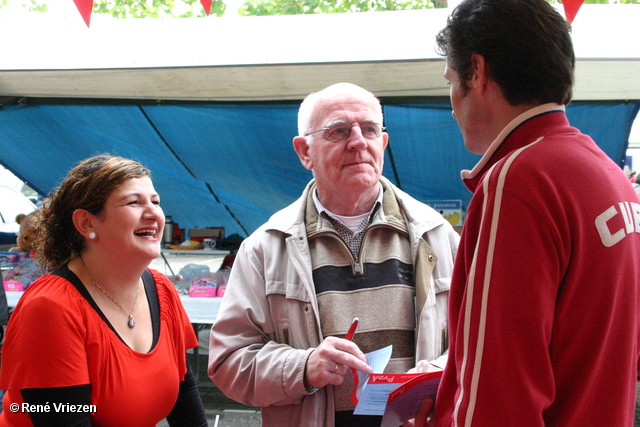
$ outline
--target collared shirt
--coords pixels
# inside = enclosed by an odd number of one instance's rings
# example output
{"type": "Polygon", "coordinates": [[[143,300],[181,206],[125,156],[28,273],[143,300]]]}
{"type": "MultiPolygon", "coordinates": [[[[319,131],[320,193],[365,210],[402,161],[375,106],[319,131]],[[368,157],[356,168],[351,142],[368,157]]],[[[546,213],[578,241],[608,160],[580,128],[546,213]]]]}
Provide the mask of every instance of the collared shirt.
{"type": "Polygon", "coordinates": [[[318,213],[330,223],[347,245],[355,259],[358,259],[360,249],[363,237],[366,230],[371,223],[375,214],[382,204],[383,196],[382,184],[379,184],[379,192],[376,201],[371,209],[366,215],[358,227],[354,230],[345,225],[337,216],[325,208],[320,201],[317,194],[317,189],[312,193],[314,204],[318,213]]]}

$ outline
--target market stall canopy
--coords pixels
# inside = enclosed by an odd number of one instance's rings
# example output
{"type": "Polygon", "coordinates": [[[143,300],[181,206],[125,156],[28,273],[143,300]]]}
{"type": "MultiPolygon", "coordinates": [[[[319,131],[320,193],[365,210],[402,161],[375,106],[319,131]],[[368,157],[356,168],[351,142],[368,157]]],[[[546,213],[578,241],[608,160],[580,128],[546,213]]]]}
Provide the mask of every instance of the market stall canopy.
{"type": "MultiPolygon", "coordinates": [[[[77,161],[106,151],[138,160],[152,169],[165,212],[183,227],[225,226],[228,234],[248,235],[273,213],[295,200],[311,176],[300,164],[290,142],[297,133],[297,105],[306,94],[342,80],[359,84],[381,97],[390,140],[383,174],[419,200],[457,199],[467,203],[471,196],[459,179],[459,170],[472,167],[479,158],[465,151],[448,99],[448,89],[442,77],[444,63],[434,52],[434,34],[444,26],[448,10],[220,19],[216,18],[120,21],[93,16],[89,30],[77,13],[52,29],[43,15],[18,24],[0,16],[0,24],[13,41],[0,45],[0,97],[7,97],[0,109],[0,162],[43,194],[51,190],[77,161]]],[[[621,166],[640,97],[640,56],[635,22],[640,18],[640,6],[618,5],[614,7],[584,5],[576,17],[573,31],[578,59],[574,102],[567,111],[573,124],[589,134],[621,166]]],[[[589,173],[574,170],[567,164],[567,173],[589,173]]]]}
{"type": "MultiPolygon", "coordinates": [[[[445,24],[450,9],[289,16],[171,19],[139,19],[119,20],[95,14],[88,29],[70,0],[68,12],[57,20],[49,14],[31,14],[23,20],[0,13],[0,24],[5,34],[12,34],[11,42],[0,45],[0,95],[35,97],[72,97],[226,101],[297,100],[316,90],[338,81],[349,81],[360,85],[383,97],[426,96],[448,96],[448,89],[442,76],[444,63],[435,52],[435,35],[445,24]]],[[[617,100],[640,99],[640,48],[638,26],[640,19],[640,5],[583,5],[573,24],[573,34],[577,58],[574,100],[617,100]]]]}

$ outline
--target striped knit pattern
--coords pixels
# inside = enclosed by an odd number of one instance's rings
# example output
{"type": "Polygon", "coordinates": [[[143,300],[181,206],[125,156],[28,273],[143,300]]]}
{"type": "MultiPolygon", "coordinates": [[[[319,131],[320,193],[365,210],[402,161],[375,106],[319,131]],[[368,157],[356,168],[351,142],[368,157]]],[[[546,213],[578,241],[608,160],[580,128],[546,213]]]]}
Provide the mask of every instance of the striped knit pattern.
{"type": "MultiPolygon", "coordinates": [[[[415,312],[414,307],[415,289],[409,239],[406,224],[398,220],[402,215],[396,203],[391,203],[396,212],[383,212],[382,207],[376,212],[361,244],[359,260],[354,258],[348,246],[327,220],[319,216],[311,200],[307,204],[307,227],[312,264],[323,336],[344,337],[354,316],[360,319],[357,332],[353,340],[364,353],[392,344],[393,348],[392,358],[385,372],[402,373],[414,366],[415,346],[415,312]]],[[[352,380],[351,375],[347,375],[343,384],[334,388],[336,407],[338,411],[355,409],[351,401],[352,380]]],[[[383,195],[387,199],[394,196],[389,190],[383,195]]],[[[384,207],[389,208],[389,200],[385,200],[384,207]]]]}

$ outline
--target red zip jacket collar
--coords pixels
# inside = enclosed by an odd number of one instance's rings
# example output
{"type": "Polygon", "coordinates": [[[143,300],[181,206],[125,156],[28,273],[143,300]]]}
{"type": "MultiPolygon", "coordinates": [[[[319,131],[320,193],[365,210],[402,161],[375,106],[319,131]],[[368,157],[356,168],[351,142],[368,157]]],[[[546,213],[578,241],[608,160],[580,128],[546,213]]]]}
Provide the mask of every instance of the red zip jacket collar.
{"type": "Polygon", "coordinates": [[[548,135],[550,129],[566,128],[570,126],[564,110],[564,106],[557,104],[545,104],[527,111],[517,117],[506,126],[472,170],[462,170],[461,176],[466,187],[474,193],[484,174],[494,165],[513,151],[533,142],[536,138],[531,139],[530,135],[535,132],[535,128],[542,127],[548,135]],[[544,120],[543,126],[539,120],[544,120]],[[522,138],[526,135],[526,139],[522,138]]]}

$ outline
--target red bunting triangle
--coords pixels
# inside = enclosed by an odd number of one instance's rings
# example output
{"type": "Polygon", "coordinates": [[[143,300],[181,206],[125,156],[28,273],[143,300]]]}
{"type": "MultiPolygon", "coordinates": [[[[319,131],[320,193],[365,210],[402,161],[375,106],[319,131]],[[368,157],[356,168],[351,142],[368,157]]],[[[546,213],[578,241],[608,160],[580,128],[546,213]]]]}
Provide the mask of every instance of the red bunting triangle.
{"type": "Polygon", "coordinates": [[[200,0],[201,3],[207,15],[208,17],[210,13],[211,3],[212,5],[212,0],[200,0]]]}
{"type": "Polygon", "coordinates": [[[89,28],[90,21],[93,5],[93,0],[73,0],[80,13],[86,24],[89,28]]]}
{"type": "Polygon", "coordinates": [[[563,6],[565,11],[565,15],[568,22],[571,24],[577,14],[579,9],[585,0],[563,0],[563,6]]]}

